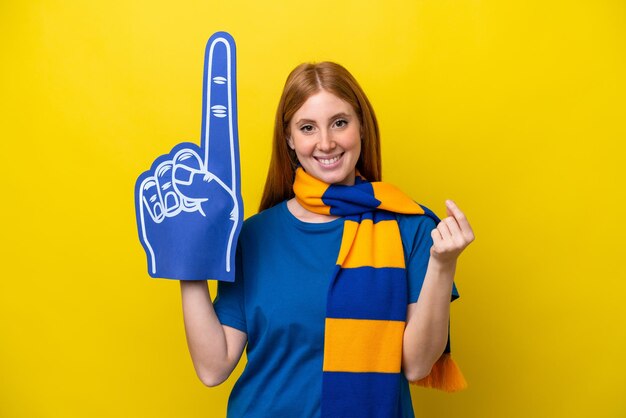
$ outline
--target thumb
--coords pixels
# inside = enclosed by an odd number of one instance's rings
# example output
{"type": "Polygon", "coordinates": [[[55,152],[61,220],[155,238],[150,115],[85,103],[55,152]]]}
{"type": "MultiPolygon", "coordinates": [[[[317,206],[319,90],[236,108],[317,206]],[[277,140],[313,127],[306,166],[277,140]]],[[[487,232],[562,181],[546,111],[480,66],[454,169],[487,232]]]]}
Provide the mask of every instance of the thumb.
{"type": "Polygon", "coordinates": [[[184,165],[175,165],[173,174],[174,180],[174,184],[181,197],[193,200],[202,200],[211,199],[223,189],[218,179],[212,174],[208,172],[194,169],[184,165]]]}
{"type": "Polygon", "coordinates": [[[198,153],[191,149],[183,149],[176,154],[173,160],[173,172],[172,174],[174,186],[184,200],[198,200],[202,201],[213,200],[232,200],[231,191],[223,182],[220,178],[206,169],[198,153]]]}
{"type": "Polygon", "coordinates": [[[201,159],[197,152],[192,149],[186,148],[178,151],[175,155],[173,159],[172,177],[174,186],[181,197],[194,200],[199,199],[206,199],[210,197],[212,188],[216,184],[211,184],[214,177],[205,170],[201,159]]]}

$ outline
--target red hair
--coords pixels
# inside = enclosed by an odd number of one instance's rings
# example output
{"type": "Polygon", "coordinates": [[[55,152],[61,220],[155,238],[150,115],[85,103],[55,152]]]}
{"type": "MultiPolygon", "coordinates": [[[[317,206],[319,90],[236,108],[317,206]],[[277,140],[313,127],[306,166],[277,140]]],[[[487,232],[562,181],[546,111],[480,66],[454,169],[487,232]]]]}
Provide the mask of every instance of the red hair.
{"type": "Polygon", "coordinates": [[[341,65],[331,62],[305,63],[298,66],[288,75],[276,112],[271,161],[259,210],[264,210],[295,196],[292,189],[295,171],[298,161],[294,151],[288,146],[289,124],[293,116],[309,97],[323,90],[333,94],[351,105],[358,116],[361,126],[362,139],[360,156],[356,166],[361,175],[370,181],[381,181],[380,137],[378,125],[374,111],[364,92],[352,75],[341,65]]]}

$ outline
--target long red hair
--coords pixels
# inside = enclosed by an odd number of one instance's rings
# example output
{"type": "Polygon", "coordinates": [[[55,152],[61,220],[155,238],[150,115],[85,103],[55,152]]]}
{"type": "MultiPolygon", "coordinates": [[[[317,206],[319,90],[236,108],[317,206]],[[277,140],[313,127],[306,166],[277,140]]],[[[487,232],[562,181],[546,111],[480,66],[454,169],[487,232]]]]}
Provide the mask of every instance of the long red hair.
{"type": "Polygon", "coordinates": [[[341,65],[331,62],[320,63],[305,63],[296,67],[288,76],[276,112],[271,160],[259,210],[264,210],[294,196],[292,188],[298,161],[294,151],[288,146],[287,139],[290,134],[289,125],[292,117],[308,98],[322,90],[328,91],[351,105],[359,118],[362,133],[361,154],[356,166],[361,175],[371,181],[381,181],[380,134],[374,111],[364,92],[352,75],[341,65]]]}

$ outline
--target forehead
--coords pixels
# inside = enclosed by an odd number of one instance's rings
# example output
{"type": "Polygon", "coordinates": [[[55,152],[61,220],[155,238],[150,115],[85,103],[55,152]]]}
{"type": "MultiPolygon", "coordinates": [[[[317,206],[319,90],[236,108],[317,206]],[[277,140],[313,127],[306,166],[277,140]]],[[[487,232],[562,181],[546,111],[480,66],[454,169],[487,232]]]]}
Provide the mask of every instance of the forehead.
{"type": "Polygon", "coordinates": [[[356,115],[356,112],[350,104],[337,96],[325,90],[322,90],[317,93],[309,97],[304,103],[296,112],[292,120],[296,121],[300,119],[309,119],[314,120],[331,118],[340,113],[348,115],[356,115]]]}

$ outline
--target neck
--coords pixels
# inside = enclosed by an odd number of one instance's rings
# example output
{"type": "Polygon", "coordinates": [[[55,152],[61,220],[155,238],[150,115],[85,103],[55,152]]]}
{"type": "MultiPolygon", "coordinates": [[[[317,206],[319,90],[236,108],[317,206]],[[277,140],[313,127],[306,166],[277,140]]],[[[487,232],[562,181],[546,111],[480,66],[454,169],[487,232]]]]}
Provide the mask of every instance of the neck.
{"type": "Polygon", "coordinates": [[[299,203],[295,197],[287,201],[287,207],[291,214],[295,216],[298,220],[309,223],[323,223],[330,222],[338,218],[338,216],[327,215],[315,213],[310,211],[306,209],[299,203]]]}

